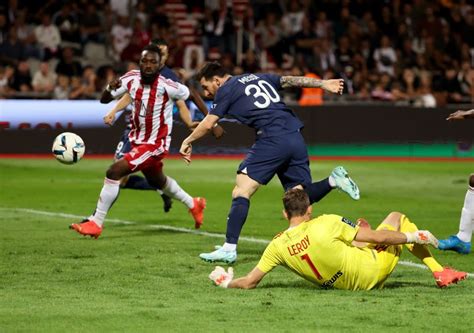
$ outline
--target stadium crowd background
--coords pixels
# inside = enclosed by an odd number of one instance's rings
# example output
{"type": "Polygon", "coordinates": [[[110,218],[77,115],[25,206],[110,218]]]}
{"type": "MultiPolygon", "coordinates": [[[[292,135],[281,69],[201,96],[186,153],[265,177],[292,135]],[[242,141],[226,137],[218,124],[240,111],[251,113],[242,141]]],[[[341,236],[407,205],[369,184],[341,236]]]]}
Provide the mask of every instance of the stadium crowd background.
{"type": "MultiPolygon", "coordinates": [[[[474,7],[465,0],[456,1],[444,0],[431,1],[331,0],[312,1],[222,0],[190,1],[120,0],[36,1],[8,0],[8,4],[0,5],[0,98],[95,99],[112,78],[123,73],[139,59],[141,48],[155,38],[165,39],[170,45],[170,57],[167,64],[178,71],[184,80],[189,80],[205,60],[219,60],[234,73],[267,71],[296,75],[315,74],[322,78],[343,77],[346,81],[346,92],[342,98],[337,97],[338,102],[379,101],[426,107],[443,106],[449,104],[472,103],[474,99],[474,7]]],[[[286,101],[297,103],[302,91],[293,91],[285,95],[286,101]]]]}

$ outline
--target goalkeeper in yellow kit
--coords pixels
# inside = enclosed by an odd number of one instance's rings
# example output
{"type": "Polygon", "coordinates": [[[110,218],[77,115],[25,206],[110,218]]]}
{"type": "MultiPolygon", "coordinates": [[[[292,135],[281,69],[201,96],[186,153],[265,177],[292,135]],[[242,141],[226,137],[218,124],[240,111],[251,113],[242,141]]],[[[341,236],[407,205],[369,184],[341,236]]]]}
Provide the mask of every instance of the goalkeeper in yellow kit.
{"type": "Polygon", "coordinates": [[[382,288],[385,281],[396,266],[404,244],[412,254],[421,260],[432,272],[438,286],[444,287],[467,278],[467,273],[448,268],[443,268],[432,256],[426,245],[438,246],[438,240],[428,231],[419,229],[403,214],[395,212],[389,214],[376,230],[354,224],[346,218],[336,215],[323,215],[311,220],[312,207],[304,190],[294,189],[287,192],[283,199],[284,215],[289,222],[289,228],[276,236],[267,247],[256,267],[245,277],[234,279],[232,267],[226,272],[222,267],[218,267],[208,276],[217,285],[227,288],[255,288],[265,275],[278,265],[282,265],[307,280],[326,288],[333,287],[338,289],[355,290],[368,290],[376,288],[382,288]]]}

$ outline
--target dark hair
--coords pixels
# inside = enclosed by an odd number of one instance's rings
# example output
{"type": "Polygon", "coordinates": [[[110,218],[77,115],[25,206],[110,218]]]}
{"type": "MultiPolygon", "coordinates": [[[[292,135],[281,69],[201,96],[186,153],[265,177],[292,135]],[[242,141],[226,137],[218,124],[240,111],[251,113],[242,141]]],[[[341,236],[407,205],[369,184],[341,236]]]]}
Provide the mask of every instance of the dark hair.
{"type": "Polygon", "coordinates": [[[284,208],[287,214],[289,219],[295,216],[304,216],[310,204],[309,198],[307,194],[304,190],[298,189],[289,189],[285,194],[283,198],[283,202],[284,208]]]}
{"type": "Polygon", "coordinates": [[[158,46],[157,46],[153,44],[148,44],[143,48],[142,52],[145,51],[154,52],[158,54],[160,58],[160,60],[162,56],[161,51],[158,46]]]}
{"type": "Polygon", "coordinates": [[[199,82],[203,77],[205,80],[209,80],[215,76],[219,77],[223,77],[230,73],[218,62],[208,62],[200,69],[201,70],[197,73],[196,78],[199,82]]]}
{"type": "Polygon", "coordinates": [[[160,45],[169,46],[167,42],[165,42],[167,41],[161,38],[155,38],[150,41],[150,43],[151,45],[162,46],[160,45]]]}

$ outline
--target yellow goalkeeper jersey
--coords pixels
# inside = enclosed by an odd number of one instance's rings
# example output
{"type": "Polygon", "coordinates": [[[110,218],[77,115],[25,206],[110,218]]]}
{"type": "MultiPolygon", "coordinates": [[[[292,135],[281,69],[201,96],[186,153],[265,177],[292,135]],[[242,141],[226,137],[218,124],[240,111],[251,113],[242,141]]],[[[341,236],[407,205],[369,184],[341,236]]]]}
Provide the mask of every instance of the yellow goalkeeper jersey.
{"type": "Polygon", "coordinates": [[[282,265],[304,278],[325,288],[333,287],[338,289],[357,290],[367,290],[377,287],[382,287],[383,282],[390,273],[396,263],[380,263],[384,258],[378,256],[375,250],[368,248],[358,248],[351,245],[358,231],[359,227],[344,217],[336,215],[322,215],[312,220],[302,223],[296,227],[287,230],[277,235],[267,247],[257,266],[262,271],[266,273],[278,265],[282,265]],[[391,271],[386,271],[389,265],[391,271]]]}

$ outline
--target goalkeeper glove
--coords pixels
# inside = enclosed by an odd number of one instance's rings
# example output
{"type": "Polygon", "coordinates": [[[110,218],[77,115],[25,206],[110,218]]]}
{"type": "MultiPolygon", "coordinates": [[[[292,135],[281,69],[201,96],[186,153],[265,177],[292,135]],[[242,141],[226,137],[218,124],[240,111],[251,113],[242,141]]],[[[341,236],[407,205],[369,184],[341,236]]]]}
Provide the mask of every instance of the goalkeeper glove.
{"type": "Polygon", "coordinates": [[[224,268],[219,266],[215,266],[217,267],[210,273],[209,278],[210,279],[215,283],[215,285],[225,288],[227,288],[229,283],[232,281],[234,275],[233,268],[229,267],[227,273],[224,268]]]}
{"type": "Polygon", "coordinates": [[[436,238],[430,231],[426,230],[418,230],[414,232],[406,232],[404,233],[407,239],[407,243],[415,243],[424,245],[429,244],[436,248],[438,248],[438,241],[436,238]]]}

